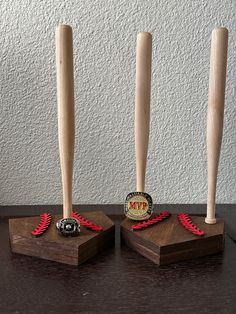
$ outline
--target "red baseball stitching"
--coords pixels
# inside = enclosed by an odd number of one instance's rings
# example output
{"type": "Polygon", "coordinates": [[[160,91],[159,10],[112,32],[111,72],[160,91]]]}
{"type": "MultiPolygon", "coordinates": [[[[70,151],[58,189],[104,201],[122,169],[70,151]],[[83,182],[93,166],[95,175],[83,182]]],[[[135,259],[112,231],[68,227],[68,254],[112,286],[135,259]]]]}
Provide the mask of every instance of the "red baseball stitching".
{"type": "Polygon", "coordinates": [[[37,237],[37,236],[41,236],[49,227],[51,223],[52,219],[52,218],[51,214],[47,213],[44,213],[40,215],[40,221],[36,228],[31,232],[31,234],[37,237]]]}
{"type": "Polygon", "coordinates": [[[139,223],[131,226],[131,228],[133,231],[148,227],[152,225],[162,221],[167,218],[171,216],[170,212],[166,211],[163,211],[158,215],[145,221],[139,223]]]}
{"type": "Polygon", "coordinates": [[[200,228],[193,224],[193,223],[188,214],[184,213],[179,213],[178,216],[179,221],[185,229],[186,229],[192,233],[199,236],[204,236],[204,230],[203,232],[200,228]]]}
{"type": "Polygon", "coordinates": [[[77,212],[73,212],[72,215],[73,218],[77,219],[80,223],[82,225],[91,230],[99,232],[103,230],[103,227],[99,225],[94,224],[87,219],[83,217],[79,214],[77,212]]]}

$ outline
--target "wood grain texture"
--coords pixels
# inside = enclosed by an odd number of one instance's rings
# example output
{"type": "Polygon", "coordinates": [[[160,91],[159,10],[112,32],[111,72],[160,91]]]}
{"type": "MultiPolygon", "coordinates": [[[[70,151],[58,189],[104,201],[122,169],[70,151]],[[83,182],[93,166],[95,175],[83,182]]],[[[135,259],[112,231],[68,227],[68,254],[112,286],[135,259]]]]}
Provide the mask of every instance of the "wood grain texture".
{"type": "Polygon", "coordinates": [[[58,130],[59,146],[62,182],[63,194],[63,217],[67,218],[71,217],[72,211],[72,190],[73,172],[74,150],[75,127],[74,108],[74,88],[73,65],[73,47],[72,28],[67,25],[59,25],[56,30],[56,57],[57,79],[58,116],[58,130]]]}
{"type": "Polygon", "coordinates": [[[135,231],[131,231],[131,227],[134,222],[126,218],[121,225],[121,232],[122,238],[127,245],[156,264],[163,265],[179,261],[212,254],[223,251],[224,245],[224,223],[223,219],[218,219],[216,225],[205,225],[204,217],[191,215],[192,222],[205,232],[205,236],[201,237],[194,235],[182,227],[178,220],[177,215],[172,215],[171,217],[150,227],[135,231]]]}
{"type": "Polygon", "coordinates": [[[209,85],[208,107],[207,128],[207,149],[208,171],[208,189],[207,212],[206,223],[211,224],[216,223],[215,214],[216,187],[217,183],[217,176],[220,154],[223,130],[224,108],[226,74],[227,58],[228,34],[228,30],[225,28],[217,28],[212,31],[211,50],[210,68],[209,85]]]}
{"type": "Polygon", "coordinates": [[[11,219],[9,221],[9,228],[11,248],[14,253],[18,253],[67,264],[74,265],[79,265],[100,252],[113,245],[114,245],[114,223],[101,211],[90,213],[81,213],[81,215],[91,221],[104,227],[103,232],[95,232],[81,226],[81,234],[77,237],[64,237],[58,234],[55,224],[58,220],[62,218],[61,215],[54,216],[50,228],[40,237],[36,238],[31,235],[31,232],[39,222],[39,217],[31,217],[11,219]]]}
{"type": "Polygon", "coordinates": [[[136,165],[136,190],[139,192],[144,192],[145,186],[145,177],[147,157],[149,137],[150,113],[150,105],[151,83],[151,70],[152,48],[152,35],[146,32],[138,33],[137,40],[136,63],[136,83],[135,106],[135,143],[136,165]]]}
{"type": "MultiPolygon", "coordinates": [[[[101,253],[80,266],[79,268],[23,255],[11,253],[9,242],[8,221],[7,216],[3,217],[8,212],[12,216],[26,215],[31,211],[45,211],[45,207],[29,206],[24,209],[23,207],[0,207],[0,214],[2,214],[0,221],[0,271],[1,275],[0,292],[0,312],[6,314],[20,313],[49,314],[54,313],[63,314],[67,312],[84,314],[93,313],[133,313],[138,314],[151,313],[197,314],[201,313],[214,314],[234,314],[236,310],[236,301],[235,297],[236,285],[236,244],[226,235],[224,253],[217,254],[180,262],[164,266],[156,267],[152,262],[125,246],[120,246],[120,233],[119,226],[123,219],[122,215],[118,217],[111,216],[116,224],[116,246],[101,253]],[[66,299],[66,303],[60,301],[66,299]]],[[[162,211],[166,209],[172,212],[183,211],[200,212],[205,213],[206,205],[187,204],[181,205],[169,205],[160,205],[162,211]]],[[[235,218],[235,205],[218,205],[217,212],[223,214],[229,221],[235,218]]],[[[89,205],[93,209],[109,211],[109,205],[89,205]]],[[[89,209],[88,205],[84,206],[80,205],[76,210],[89,209]]],[[[53,206],[47,206],[47,210],[58,210],[53,206]]],[[[123,208],[117,205],[116,210],[122,212],[123,208]]]]}

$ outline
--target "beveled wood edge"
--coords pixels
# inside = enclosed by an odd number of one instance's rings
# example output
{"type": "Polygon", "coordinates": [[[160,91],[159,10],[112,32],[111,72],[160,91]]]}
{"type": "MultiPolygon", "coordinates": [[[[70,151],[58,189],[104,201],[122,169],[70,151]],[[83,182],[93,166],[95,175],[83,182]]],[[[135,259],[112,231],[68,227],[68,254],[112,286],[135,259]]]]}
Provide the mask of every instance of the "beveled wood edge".
{"type": "MultiPolygon", "coordinates": [[[[34,238],[30,233],[32,223],[39,218],[37,216],[17,217],[8,220],[9,226],[9,232],[11,252],[20,254],[53,261],[66,264],[78,266],[99,253],[115,245],[115,225],[111,218],[106,215],[101,211],[95,211],[97,212],[80,213],[85,217],[92,220],[98,218],[97,223],[101,223],[104,227],[104,230],[100,232],[94,232],[89,229],[86,233],[82,233],[79,237],[71,238],[69,242],[65,237],[55,236],[55,232],[49,232],[47,237],[34,238]],[[80,239],[82,235],[84,239],[80,239]]],[[[62,217],[62,214],[53,216],[57,220],[62,217]]]]}
{"type": "Polygon", "coordinates": [[[144,238],[140,239],[140,237],[132,231],[126,228],[121,224],[120,228],[121,232],[121,244],[127,246],[132,249],[159,266],[166,265],[177,262],[200,257],[207,255],[210,255],[224,251],[224,231],[222,234],[211,236],[207,238],[191,239],[187,245],[185,242],[181,242],[173,244],[167,245],[161,246],[163,245],[154,244],[149,240],[144,238]],[[199,247],[201,247],[201,241],[204,241],[204,245],[199,251],[199,247]]]}

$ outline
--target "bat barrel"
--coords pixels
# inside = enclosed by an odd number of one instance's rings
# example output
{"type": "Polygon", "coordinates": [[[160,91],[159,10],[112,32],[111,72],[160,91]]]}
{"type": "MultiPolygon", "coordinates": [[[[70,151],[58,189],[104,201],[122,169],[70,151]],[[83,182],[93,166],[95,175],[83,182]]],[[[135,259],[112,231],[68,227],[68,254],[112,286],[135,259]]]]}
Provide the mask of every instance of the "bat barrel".
{"type": "Polygon", "coordinates": [[[135,108],[135,141],[136,163],[136,190],[139,192],[144,192],[145,182],[145,176],[147,155],[148,149],[149,135],[150,113],[150,104],[151,82],[151,70],[152,48],[152,35],[146,32],[138,33],[137,40],[136,63],[136,85],[135,108]]]}

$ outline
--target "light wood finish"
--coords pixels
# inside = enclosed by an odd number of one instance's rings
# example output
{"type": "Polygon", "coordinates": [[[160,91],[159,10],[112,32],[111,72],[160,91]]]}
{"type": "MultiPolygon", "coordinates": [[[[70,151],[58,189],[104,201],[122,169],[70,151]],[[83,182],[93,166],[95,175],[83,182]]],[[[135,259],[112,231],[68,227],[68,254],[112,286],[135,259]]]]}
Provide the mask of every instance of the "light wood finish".
{"type": "Polygon", "coordinates": [[[72,190],[73,170],[74,148],[75,127],[74,116],[74,89],[73,66],[73,53],[72,32],[72,28],[67,25],[59,25],[56,30],[56,56],[57,78],[58,111],[58,123],[59,145],[61,169],[63,193],[63,217],[67,218],[71,217],[72,211],[72,190]]]}
{"type": "Polygon", "coordinates": [[[146,32],[138,33],[137,40],[136,65],[136,85],[135,108],[135,142],[136,164],[136,188],[138,192],[144,192],[145,184],[145,178],[146,164],[148,148],[149,135],[150,113],[150,102],[151,80],[151,69],[152,47],[152,38],[151,34],[146,32]]]}
{"type": "Polygon", "coordinates": [[[228,32],[227,28],[217,28],[212,31],[211,49],[210,70],[209,85],[207,131],[207,148],[208,170],[208,190],[207,211],[207,215],[205,222],[209,224],[216,224],[215,213],[215,204],[216,194],[217,176],[221,145],[223,129],[224,105],[227,58],[228,32]]]}
{"type": "Polygon", "coordinates": [[[159,265],[163,265],[207,255],[208,255],[223,251],[224,247],[224,223],[223,219],[217,219],[217,224],[213,225],[205,225],[205,216],[190,215],[191,219],[200,229],[205,231],[205,236],[201,237],[194,235],[187,230],[180,224],[176,215],[172,215],[171,217],[155,225],[136,231],[132,231],[131,226],[135,223],[126,218],[121,225],[121,236],[124,243],[140,254],[159,265]]]}
{"type": "Polygon", "coordinates": [[[81,213],[81,215],[96,224],[103,226],[104,230],[101,232],[96,232],[89,230],[82,226],[80,234],[78,237],[64,237],[59,235],[55,227],[55,223],[62,218],[61,215],[54,216],[52,223],[48,230],[40,237],[36,238],[31,236],[31,232],[39,222],[40,218],[38,217],[31,217],[11,219],[9,221],[9,229],[11,248],[12,252],[27,255],[58,262],[73,265],[78,265],[86,261],[100,252],[105,250],[106,248],[114,246],[115,240],[115,227],[113,222],[101,211],[94,212],[81,213]]]}

